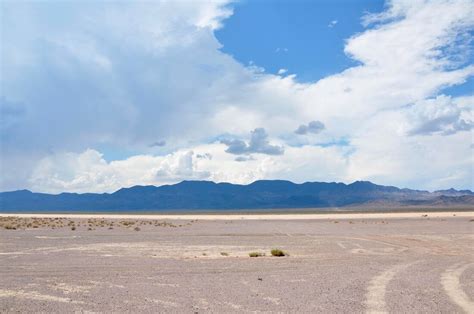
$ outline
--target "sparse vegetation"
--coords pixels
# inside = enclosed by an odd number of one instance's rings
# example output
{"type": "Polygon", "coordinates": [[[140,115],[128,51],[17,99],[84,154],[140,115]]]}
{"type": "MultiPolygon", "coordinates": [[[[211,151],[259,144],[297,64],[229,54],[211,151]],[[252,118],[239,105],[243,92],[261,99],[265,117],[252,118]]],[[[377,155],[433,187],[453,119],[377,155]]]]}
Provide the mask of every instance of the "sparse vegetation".
{"type": "Polygon", "coordinates": [[[271,251],[271,255],[273,256],[280,257],[287,255],[285,252],[280,249],[272,249],[271,251]]]}
{"type": "Polygon", "coordinates": [[[220,252],[221,256],[229,256],[229,253],[225,252],[220,252]]]}
{"type": "Polygon", "coordinates": [[[265,256],[265,253],[257,252],[251,252],[250,254],[249,252],[249,257],[261,257],[265,256]]]}
{"type": "Polygon", "coordinates": [[[136,231],[140,231],[141,230],[138,226],[133,229],[136,231]]]}
{"type": "Polygon", "coordinates": [[[5,225],[4,228],[8,230],[16,230],[16,226],[10,225],[5,225]]]}
{"type": "MultiPolygon", "coordinates": [[[[21,217],[8,216],[4,217],[0,217],[0,228],[11,230],[21,230],[35,228],[33,229],[44,228],[55,229],[67,228],[73,231],[80,227],[84,227],[88,230],[95,230],[98,228],[107,228],[110,230],[115,228],[113,227],[132,228],[147,225],[158,227],[168,227],[173,228],[189,226],[191,223],[176,225],[170,222],[164,221],[152,220],[148,221],[144,220],[112,220],[91,218],[85,219],[79,219],[62,218],[58,217],[54,218],[35,218],[21,217]]],[[[140,231],[140,228],[133,230],[140,231]]]]}

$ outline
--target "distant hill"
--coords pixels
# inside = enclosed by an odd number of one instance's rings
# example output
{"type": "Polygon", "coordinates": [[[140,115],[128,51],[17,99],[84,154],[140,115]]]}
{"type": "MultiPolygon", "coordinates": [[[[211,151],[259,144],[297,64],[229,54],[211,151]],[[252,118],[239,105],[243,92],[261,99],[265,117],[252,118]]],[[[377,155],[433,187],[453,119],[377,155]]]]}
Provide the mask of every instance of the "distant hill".
{"type": "Polygon", "coordinates": [[[175,185],[151,186],[136,186],[128,188],[123,188],[113,193],[105,193],[101,194],[89,193],[80,194],[74,193],[62,193],[56,195],[32,192],[27,190],[0,193],[0,211],[144,211],[177,210],[217,210],[298,208],[373,207],[378,208],[412,206],[435,206],[439,207],[462,206],[474,206],[474,193],[469,190],[458,191],[453,189],[431,192],[378,185],[367,181],[357,181],[351,184],[337,183],[311,182],[296,184],[289,181],[277,180],[262,180],[246,185],[241,185],[226,183],[217,183],[206,181],[184,181],[175,185]]]}

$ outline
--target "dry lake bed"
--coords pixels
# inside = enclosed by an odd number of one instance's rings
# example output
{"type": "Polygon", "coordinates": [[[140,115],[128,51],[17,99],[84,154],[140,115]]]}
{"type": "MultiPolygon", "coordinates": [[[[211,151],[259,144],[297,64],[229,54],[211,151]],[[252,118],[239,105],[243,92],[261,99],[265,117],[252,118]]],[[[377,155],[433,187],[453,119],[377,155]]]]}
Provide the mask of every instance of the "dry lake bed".
{"type": "Polygon", "coordinates": [[[47,215],[35,216],[0,217],[0,312],[177,312],[181,313],[230,312],[340,312],[350,313],[377,312],[474,313],[474,212],[441,213],[330,215],[219,216],[219,220],[211,216],[69,216],[61,218],[47,215]],[[289,255],[281,257],[271,256],[270,250],[279,248],[289,255]],[[266,254],[260,257],[248,257],[251,252],[266,254]]]}

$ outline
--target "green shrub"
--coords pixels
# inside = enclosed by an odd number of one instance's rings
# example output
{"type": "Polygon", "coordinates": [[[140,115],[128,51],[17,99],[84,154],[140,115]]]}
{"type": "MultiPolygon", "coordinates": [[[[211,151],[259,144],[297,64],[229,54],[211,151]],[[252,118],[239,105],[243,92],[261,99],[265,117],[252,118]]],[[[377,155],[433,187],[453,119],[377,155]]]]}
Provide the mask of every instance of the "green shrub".
{"type": "Polygon", "coordinates": [[[272,249],[271,251],[271,255],[274,256],[280,257],[283,256],[288,255],[285,252],[279,249],[272,249]]]}
{"type": "Polygon", "coordinates": [[[261,257],[265,256],[265,253],[257,252],[251,252],[250,254],[249,252],[249,257],[261,257]]]}

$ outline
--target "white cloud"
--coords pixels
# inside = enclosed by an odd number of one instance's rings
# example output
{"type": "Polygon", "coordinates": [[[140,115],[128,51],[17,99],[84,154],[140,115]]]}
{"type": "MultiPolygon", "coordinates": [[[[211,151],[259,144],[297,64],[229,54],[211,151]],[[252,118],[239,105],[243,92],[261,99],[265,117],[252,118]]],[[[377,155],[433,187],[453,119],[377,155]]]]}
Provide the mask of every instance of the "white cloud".
{"type": "Polygon", "coordinates": [[[282,48],[279,47],[275,49],[275,52],[278,53],[284,53],[288,52],[288,48],[284,48],[286,47],[282,48]]]}
{"type": "Polygon", "coordinates": [[[332,28],[337,25],[338,21],[339,20],[331,20],[333,21],[329,22],[328,27],[331,28],[332,28]]]}
{"type": "Polygon", "coordinates": [[[300,135],[304,135],[310,133],[316,134],[320,132],[325,129],[325,125],[322,122],[318,121],[310,121],[307,125],[305,124],[300,125],[294,132],[295,133],[300,135]]]}
{"type": "Polygon", "coordinates": [[[237,155],[257,153],[265,154],[270,155],[282,155],[284,152],[284,148],[281,146],[269,144],[268,135],[264,128],[257,128],[251,132],[251,136],[248,143],[242,140],[238,139],[224,139],[220,142],[228,146],[225,151],[228,153],[237,155]]]}
{"type": "Polygon", "coordinates": [[[392,110],[379,113],[377,119],[372,119],[362,126],[362,130],[351,139],[351,145],[357,148],[350,156],[347,172],[346,180],[350,181],[364,179],[372,180],[376,182],[406,187],[434,190],[450,186],[461,188],[472,188],[473,184],[472,166],[474,162],[474,156],[470,147],[473,135],[468,132],[461,132],[447,136],[437,135],[420,137],[416,136],[406,136],[406,127],[405,112],[392,110]]]}
{"type": "Polygon", "coordinates": [[[127,187],[139,184],[144,185],[174,183],[186,179],[206,179],[210,177],[209,172],[197,170],[200,159],[196,158],[193,151],[180,151],[164,156],[138,155],[122,160],[109,162],[105,161],[101,153],[95,150],[89,149],[81,153],[67,153],[51,155],[42,159],[35,169],[30,179],[31,188],[37,191],[54,192],[68,191],[85,192],[93,191],[100,192],[111,192],[122,187],[127,187]]]}
{"type": "MultiPolygon", "coordinates": [[[[247,182],[262,178],[327,181],[365,179],[420,188],[473,187],[471,138],[461,121],[471,121],[472,97],[451,97],[438,95],[443,88],[465,82],[474,72],[474,66],[466,63],[466,55],[471,48],[467,31],[474,25],[474,6],[471,1],[392,1],[384,13],[365,16],[368,29],[347,39],[344,52],[362,64],[313,83],[299,83],[294,75],[284,76],[267,74],[257,65],[244,66],[219,50],[220,45],[213,33],[233,11],[223,2],[157,2],[84,4],[69,2],[61,7],[61,18],[49,11],[47,3],[2,2],[1,18],[4,25],[16,25],[2,28],[0,112],[4,112],[0,136],[2,147],[0,189],[30,188],[47,191],[107,191],[136,184],[158,184],[185,178],[207,178],[220,181],[247,182]],[[225,152],[227,145],[214,143],[213,139],[224,134],[245,138],[249,131],[261,127],[271,135],[267,140],[286,151],[280,156],[257,155],[252,159],[235,161],[236,156],[225,152]],[[313,141],[290,146],[283,144],[303,121],[324,121],[325,131],[318,134],[318,141],[328,142],[347,137],[350,146],[317,147],[313,141]],[[108,162],[98,152],[100,145],[110,145],[136,152],[136,157],[108,162]],[[166,156],[149,155],[149,145],[158,139],[166,143],[166,156]],[[427,125],[432,131],[429,136],[409,136],[416,128],[427,130],[427,125]],[[196,158],[197,154],[212,154],[213,158],[196,158]],[[426,161],[426,153],[436,153],[434,157],[426,161]],[[439,147],[447,147],[450,151],[439,152],[439,147]]],[[[279,48],[274,52],[287,52],[287,48],[279,48]]]]}
{"type": "MultiPolygon", "coordinates": [[[[434,134],[449,135],[459,132],[468,131],[472,130],[474,127],[474,119],[472,113],[472,107],[474,106],[464,107],[458,106],[452,98],[442,95],[432,99],[423,100],[415,104],[409,111],[410,130],[408,132],[409,135],[430,135],[434,134]]],[[[471,104],[474,105],[474,96],[471,100],[471,104]]]]}
{"type": "Polygon", "coordinates": [[[299,148],[289,148],[283,156],[272,156],[261,154],[256,154],[243,160],[235,160],[234,156],[224,152],[224,144],[213,143],[194,147],[190,150],[180,150],[165,156],[138,155],[122,160],[107,162],[101,153],[95,150],[89,149],[81,153],[67,153],[51,155],[40,160],[30,179],[30,189],[43,192],[56,193],[64,191],[87,192],[112,192],[121,188],[136,185],[159,185],[179,182],[185,179],[206,180],[247,184],[259,179],[270,178],[285,178],[300,182],[312,180],[322,180],[327,177],[332,177],[336,180],[343,180],[346,162],[345,158],[338,157],[341,149],[336,147],[326,148],[311,146],[306,146],[299,148]],[[198,156],[212,156],[212,158],[202,158],[198,156]]]}

